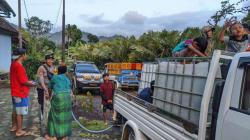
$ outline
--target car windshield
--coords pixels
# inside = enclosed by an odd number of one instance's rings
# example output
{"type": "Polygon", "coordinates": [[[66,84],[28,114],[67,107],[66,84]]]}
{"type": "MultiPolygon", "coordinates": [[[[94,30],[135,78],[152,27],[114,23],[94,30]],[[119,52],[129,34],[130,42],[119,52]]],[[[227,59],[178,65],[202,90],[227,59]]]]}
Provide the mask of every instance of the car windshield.
{"type": "Polygon", "coordinates": [[[96,66],[94,65],[88,64],[85,64],[81,65],[77,65],[76,68],[76,72],[79,73],[100,73],[100,72],[96,66]]]}

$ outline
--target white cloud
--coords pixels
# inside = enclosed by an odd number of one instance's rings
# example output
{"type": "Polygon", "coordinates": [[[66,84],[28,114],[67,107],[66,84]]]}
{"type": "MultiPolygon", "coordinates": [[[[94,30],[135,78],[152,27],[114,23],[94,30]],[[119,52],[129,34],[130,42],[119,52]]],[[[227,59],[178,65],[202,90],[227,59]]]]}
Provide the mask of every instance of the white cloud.
{"type": "Polygon", "coordinates": [[[104,15],[104,13],[94,16],[91,16],[83,14],[79,16],[81,19],[85,20],[90,23],[96,25],[100,25],[113,23],[111,21],[103,19],[104,15]]]}
{"type": "Polygon", "coordinates": [[[210,11],[188,12],[182,13],[166,16],[154,17],[149,18],[137,12],[132,12],[130,11],[125,14],[117,21],[112,23],[105,26],[99,27],[95,26],[87,27],[83,28],[84,31],[90,32],[98,35],[102,35],[111,36],[115,34],[119,34],[127,36],[133,35],[138,36],[145,32],[149,31],[147,30],[152,30],[157,31],[165,29],[170,30],[182,30],[188,27],[201,27],[205,25],[207,25],[207,21],[209,17],[214,13],[210,11]]]}

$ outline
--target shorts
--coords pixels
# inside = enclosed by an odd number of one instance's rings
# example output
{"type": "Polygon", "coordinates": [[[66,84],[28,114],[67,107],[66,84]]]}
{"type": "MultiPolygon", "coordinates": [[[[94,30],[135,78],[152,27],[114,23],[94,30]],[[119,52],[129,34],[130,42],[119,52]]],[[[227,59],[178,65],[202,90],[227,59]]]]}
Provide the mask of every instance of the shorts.
{"type": "Polygon", "coordinates": [[[112,110],[113,110],[113,104],[105,104],[107,105],[103,105],[103,112],[105,113],[107,109],[112,110]]]}
{"type": "Polygon", "coordinates": [[[26,115],[28,114],[29,98],[27,97],[28,98],[13,97],[12,98],[13,108],[13,112],[14,112],[18,115],[26,115]]]}

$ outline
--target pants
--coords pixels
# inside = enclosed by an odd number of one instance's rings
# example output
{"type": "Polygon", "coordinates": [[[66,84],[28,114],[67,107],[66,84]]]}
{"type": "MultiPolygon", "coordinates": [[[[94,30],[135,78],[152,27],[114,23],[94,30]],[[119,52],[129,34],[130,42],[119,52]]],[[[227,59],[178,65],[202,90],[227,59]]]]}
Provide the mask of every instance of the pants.
{"type": "Polygon", "coordinates": [[[44,109],[44,90],[40,88],[37,88],[38,98],[38,103],[40,104],[42,113],[43,113],[44,109]]]}

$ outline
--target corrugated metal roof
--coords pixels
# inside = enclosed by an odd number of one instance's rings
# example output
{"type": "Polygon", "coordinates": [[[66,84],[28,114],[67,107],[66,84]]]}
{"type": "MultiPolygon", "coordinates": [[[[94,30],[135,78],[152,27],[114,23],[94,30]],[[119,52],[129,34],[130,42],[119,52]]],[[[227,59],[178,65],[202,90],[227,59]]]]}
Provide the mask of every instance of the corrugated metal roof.
{"type": "Polygon", "coordinates": [[[15,13],[8,3],[4,0],[0,0],[0,17],[10,17],[11,15],[15,17],[17,15],[15,13]]]}
{"type": "Polygon", "coordinates": [[[17,34],[18,32],[8,21],[3,18],[0,17],[0,29],[1,29],[8,32],[12,33],[17,34]]]}

